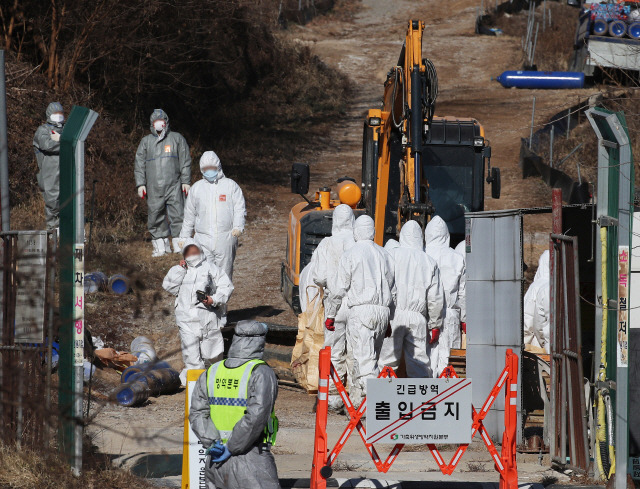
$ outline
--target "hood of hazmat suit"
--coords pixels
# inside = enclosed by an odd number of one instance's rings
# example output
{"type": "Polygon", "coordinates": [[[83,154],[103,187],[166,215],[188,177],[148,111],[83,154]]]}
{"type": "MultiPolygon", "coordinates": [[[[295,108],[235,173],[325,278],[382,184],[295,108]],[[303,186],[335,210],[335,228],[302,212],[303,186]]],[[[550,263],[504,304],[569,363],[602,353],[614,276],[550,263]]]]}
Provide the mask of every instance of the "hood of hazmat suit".
{"type": "Polygon", "coordinates": [[[434,216],[427,225],[425,229],[425,246],[434,249],[450,248],[450,235],[447,224],[445,222],[440,216],[434,216]]]}
{"type": "Polygon", "coordinates": [[[153,136],[161,140],[170,132],[169,125],[169,118],[167,114],[161,109],[155,109],[150,117],[150,131],[153,136]],[[159,135],[154,126],[154,122],[158,120],[165,120],[165,126],[162,132],[159,135]]]}
{"type": "Polygon", "coordinates": [[[213,261],[224,270],[231,279],[233,278],[233,264],[237,247],[237,238],[232,235],[233,230],[244,231],[246,213],[245,200],[240,186],[234,181],[224,175],[219,158],[213,151],[207,151],[202,156],[200,162],[200,170],[213,166],[217,167],[219,172],[216,179],[211,182],[203,178],[194,183],[190,190],[185,206],[183,223],[180,237],[191,237],[195,231],[194,237],[203,247],[208,260],[213,261]]]}
{"type": "Polygon", "coordinates": [[[166,113],[160,109],[155,109],[150,118],[151,133],[143,137],[136,152],[134,171],[136,187],[145,186],[147,194],[148,216],[148,228],[153,239],[165,238],[169,236],[169,227],[166,221],[167,216],[170,223],[171,234],[175,239],[180,233],[183,221],[184,197],[181,186],[191,184],[191,159],[189,147],[184,137],[180,134],[169,129],[169,119],[166,113]],[[160,136],[154,129],[153,122],[159,119],[163,120],[167,123],[160,136]]]}
{"type": "Polygon", "coordinates": [[[202,154],[199,164],[200,170],[204,174],[205,169],[212,168],[217,168],[218,174],[216,180],[224,178],[224,175],[219,157],[217,155],[214,151],[207,151],[202,154]]]}
{"type": "MultiPolygon", "coordinates": [[[[227,447],[233,456],[221,464],[211,464],[207,458],[206,475],[216,486],[231,489],[262,488],[279,488],[275,462],[269,450],[262,445],[263,433],[275,404],[278,392],[277,379],[272,369],[266,363],[254,367],[249,379],[247,389],[247,403],[244,416],[235,424],[227,443],[227,447]]],[[[229,352],[229,358],[223,362],[227,368],[236,368],[250,360],[262,358],[268,327],[263,323],[251,320],[238,322],[229,352]]],[[[192,395],[189,419],[193,430],[206,449],[222,437],[211,420],[205,373],[198,380],[192,395]]]]}
{"type": "Polygon", "coordinates": [[[401,229],[398,246],[406,248],[417,249],[423,250],[424,245],[422,231],[419,224],[415,221],[407,221],[401,229]]]}
{"type": "Polygon", "coordinates": [[[59,162],[60,142],[54,133],[61,134],[63,123],[58,123],[51,120],[52,113],[63,112],[63,106],[58,102],[51,102],[46,109],[46,123],[38,127],[34,135],[33,144],[39,171],[37,175],[37,181],[44,198],[47,228],[52,229],[58,227],[59,223],[59,185],[60,171],[59,162]]]}
{"type": "Polygon", "coordinates": [[[233,368],[239,364],[243,363],[250,359],[262,359],[266,340],[266,336],[268,329],[265,323],[249,320],[245,320],[237,323],[234,334],[233,340],[228,352],[227,366],[233,368]]]}
{"type": "Polygon", "coordinates": [[[46,118],[48,123],[57,127],[61,128],[63,125],[63,123],[52,121],[51,116],[55,113],[64,113],[63,106],[58,102],[53,102],[48,105],[46,112],[46,118]]]}
{"type": "MultiPolygon", "coordinates": [[[[400,244],[397,240],[393,239],[389,239],[384,245],[384,249],[393,255],[393,250],[399,248],[400,244]]],[[[422,237],[421,235],[421,239],[422,241],[422,237]]]]}
{"type": "Polygon", "coordinates": [[[356,242],[366,240],[373,241],[375,234],[375,227],[373,219],[367,215],[362,215],[355,221],[354,226],[354,238],[356,242]]]}
{"type": "Polygon", "coordinates": [[[332,216],[332,236],[338,236],[342,234],[349,234],[353,235],[354,219],[353,211],[349,205],[341,204],[334,209],[332,216]]]}
{"type": "Polygon", "coordinates": [[[550,262],[549,250],[545,250],[540,256],[537,269],[534,280],[525,294],[523,307],[524,309],[524,342],[540,348],[544,348],[549,354],[550,350],[550,262]]]}

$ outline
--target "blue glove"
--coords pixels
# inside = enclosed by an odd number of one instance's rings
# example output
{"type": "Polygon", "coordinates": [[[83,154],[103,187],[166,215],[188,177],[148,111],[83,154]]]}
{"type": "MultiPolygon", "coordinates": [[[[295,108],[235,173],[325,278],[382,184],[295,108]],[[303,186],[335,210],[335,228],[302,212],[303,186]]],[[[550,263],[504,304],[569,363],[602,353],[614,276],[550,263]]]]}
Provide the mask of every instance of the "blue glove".
{"type": "Polygon", "coordinates": [[[221,463],[225,461],[231,457],[231,454],[225,443],[223,446],[222,444],[223,450],[222,454],[218,455],[219,456],[212,455],[211,461],[217,463],[221,463]]]}
{"type": "Polygon", "coordinates": [[[212,446],[207,449],[206,454],[206,455],[210,455],[213,457],[211,458],[219,457],[224,454],[225,448],[225,446],[218,439],[212,446]]]}

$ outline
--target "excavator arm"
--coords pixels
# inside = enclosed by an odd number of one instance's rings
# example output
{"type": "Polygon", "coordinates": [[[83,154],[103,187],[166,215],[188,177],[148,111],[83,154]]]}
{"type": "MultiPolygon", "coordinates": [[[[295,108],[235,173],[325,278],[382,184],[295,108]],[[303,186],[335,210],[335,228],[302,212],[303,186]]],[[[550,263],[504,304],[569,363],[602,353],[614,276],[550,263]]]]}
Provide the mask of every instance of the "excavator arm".
{"type": "MultiPolygon", "coordinates": [[[[428,197],[428,188],[423,184],[422,169],[423,137],[433,117],[437,92],[437,76],[432,63],[428,60],[422,58],[422,37],[425,25],[422,21],[413,20],[409,22],[406,36],[397,65],[390,70],[385,83],[382,109],[369,111],[368,125],[374,128],[372,136],[378,143],[377,185],[378,189],[398,186],[398,208],[391,213],[397,213],[397,226],[409,219],[415,219],[424,226],[433,209],[428,197]],[[397,174],[391,174],[392,166],[398,165],[397,174]],[[397,148],[399,142],[401,150],[397,148]]],[[[376,228],[376,241],[381,245],[384,235],[394,231],[385,227],[385,223],[389,221],[387,213],[389,191],[378,192],[373,211],[376,228]]],[[[363,164],[363,183],[365,169],[363,164]]]]}

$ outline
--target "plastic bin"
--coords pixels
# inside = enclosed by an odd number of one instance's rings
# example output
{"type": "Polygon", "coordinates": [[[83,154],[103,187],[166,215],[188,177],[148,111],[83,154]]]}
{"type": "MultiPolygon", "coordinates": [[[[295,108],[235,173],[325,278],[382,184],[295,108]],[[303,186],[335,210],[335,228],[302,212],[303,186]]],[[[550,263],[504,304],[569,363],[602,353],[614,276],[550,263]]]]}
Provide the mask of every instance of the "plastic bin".
{"type": "Polygon", "coordinates": [[[84,275],[84,288],[85,294],[94,293],[100,291],[106,290],[108,283],[108,278],[104,273],[100,272],[92,272],[84,275]]]}
{"type": "Polygon", "coordinates": [[[154,345],[153,341],[148,338],[144,336],[137,336],[132,342],[130,346],[131,353],[139,358],[136,364],[140,364],[149,362],[153,362],[157,360],[157,356],[154,345]]]}
{"type": "Polygon", "coordinates": [[[125,276],[121,274],[116,274],[111,276],[108,283],[109,290],[116,294],[121,295],[128,293],[130,289],[129,279],[125,276]]]}
{"type": "Polygon", "coordinates": [[[123,406],[129,407],[141,405],[149,399],[149,388],[145,382],[134,382],[132,383],[121,386],[115,396],[118,403],[123,406]]]}

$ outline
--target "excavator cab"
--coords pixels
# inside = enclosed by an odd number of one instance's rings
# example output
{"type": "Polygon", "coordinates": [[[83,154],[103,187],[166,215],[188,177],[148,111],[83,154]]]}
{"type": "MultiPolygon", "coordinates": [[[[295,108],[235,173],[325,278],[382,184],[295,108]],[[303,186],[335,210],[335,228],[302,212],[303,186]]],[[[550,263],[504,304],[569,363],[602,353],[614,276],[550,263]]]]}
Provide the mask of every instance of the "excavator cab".
{"type": "MultiPolygon", "coordinates": [[[[438,215],[447,223],[454,243],[464,239],[465,226],[464,213],[484,210],[485,182],[490,183],[492,198],[500,198],[500,172],[498,168],[490,168],[491,148],[485,136],[483,127],[474,119],[461,119],[450,117],[434,117],[427,132],[423,136],[419,187],[422,206],[418,207],[408,197],[408,189],[402,185],[404,169],[402,135],[399,130],[392,131],[387,138],[389,148],[388,183],[388,190],[385,194],[384,218],[382,243],[391,238],[397,239],[401,225],[409,219],[418,220],[423,227],[431,215],[438,215]],[[485,179],[485,169],[488,165],[488,170],[485,179]]],[[[376,196],[379,191],[378,181],[380,122],[376,111],[370,111],[370,116],[365,122],[364,127],[362,167],[363,204],[368,214],[374,216],[376,211],[376,196]]]]}

